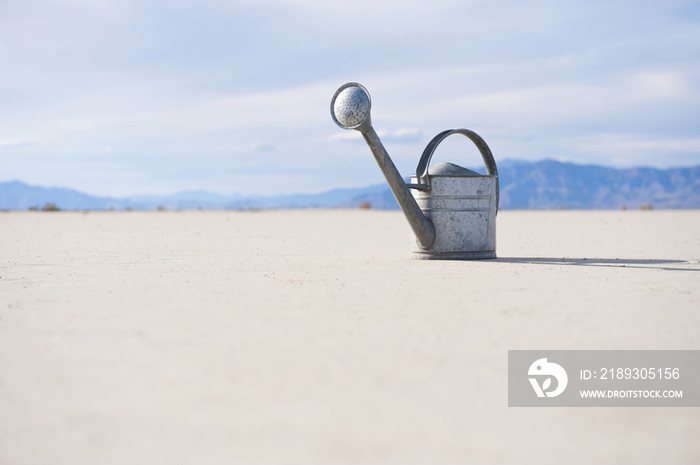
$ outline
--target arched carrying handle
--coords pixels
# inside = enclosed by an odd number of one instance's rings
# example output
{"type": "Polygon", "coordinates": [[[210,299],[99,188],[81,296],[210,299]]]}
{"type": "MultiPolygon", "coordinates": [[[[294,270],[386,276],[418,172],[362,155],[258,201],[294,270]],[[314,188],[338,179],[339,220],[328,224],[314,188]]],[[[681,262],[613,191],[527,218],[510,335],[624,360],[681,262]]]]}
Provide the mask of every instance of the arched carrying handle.
{"type": "Polygon", "coordinates": [[[432,139],[426,147],[417,165],[416,174],[417,181],[422,185],[426,186],[426,190],[430,190],[429,169],[429,165],[434,152],[439,144],[447,137],[454,134],[461,134],[469,138],[477,147],[482,156],[486,169],[488,175],[496,176],[496,204],[498,210],[499,198],[499,183],[497,167],[490,149],[486,143],[479,135],[472,131],[467,129],[454,129],[444,131],[440,133],[432,139]]]}

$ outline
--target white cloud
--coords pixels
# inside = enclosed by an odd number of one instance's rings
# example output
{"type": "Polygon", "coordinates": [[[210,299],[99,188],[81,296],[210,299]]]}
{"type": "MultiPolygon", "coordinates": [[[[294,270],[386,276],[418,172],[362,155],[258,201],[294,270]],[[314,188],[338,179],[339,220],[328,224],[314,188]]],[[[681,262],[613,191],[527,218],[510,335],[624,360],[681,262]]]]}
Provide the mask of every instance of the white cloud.
{"type": "Polygon", "coordinates": [[[14,137],[10,138],[0,139],[0,147],[22,147],[30,145],[34,142],[33,140],[14,137]]]}
{"type": "MultiPolygon", "coordinates": [[[[381,129],[376,131],[382,142],[387,143],[412,144],[423,141],[423,132],[417,128],[400,128],[394,131],[381,129]]],[[[343,130],[345,131],[335,133],[328,137],[328,140],[333,141],[349,141],[354,142],[363,140],[362,135],[359,131],[353,130],[343,130]]]]}
{"type": "Polygon", "coordinates": [[[581,141],[578,146],[582,149],[606,154],[632,156],[641,152],[659,153],[676,152],[694,154],[698,155],[697,161],[700,162],[700,138],[668,139],[652,139],[641,137],[637,135],[607,135],[581,141]]]}
{"type": "Polygon", "coordinates": [[[247,152],[272,152],[276,150],[276,148],[274,144],[256,141],[249,145],[239,145],[237,148],[240,150],[247,152]]]}
{"type": "Polygon", "coordinates": [[[673,71],[663,71],[659,72],[636,73],[626,77],[630,84],[629,91],[625,93],[627,100],[635,103],[647,101],[655,101],[688,97],[692,91],[692,87],[689,81],[681,72],[673,71]]]}
{"type": "Polygon", "coordinates": [[[362,135],[359,131],[353,130],[346,130],[342,132],[333,133],[335,134],[330,135],[328,139],[332,141],[362,141],[362,135]]]}
{"type": "Polygon", "coordinates": [[[394,131],[384,130],[377,131],[377,134],[381,137],[384,142],[391,143],[412,144],[420,142],[423,140],[423,132],[418,128],[406,128],[404,127],[394,131]]]}
{"type": "Polygon", "coordinates": [[[0,140],[0,146],[7,146],[18,145],[22,143],[21,139],[17,138],[7,138],[9,139],[4,139],[0,140]]]}

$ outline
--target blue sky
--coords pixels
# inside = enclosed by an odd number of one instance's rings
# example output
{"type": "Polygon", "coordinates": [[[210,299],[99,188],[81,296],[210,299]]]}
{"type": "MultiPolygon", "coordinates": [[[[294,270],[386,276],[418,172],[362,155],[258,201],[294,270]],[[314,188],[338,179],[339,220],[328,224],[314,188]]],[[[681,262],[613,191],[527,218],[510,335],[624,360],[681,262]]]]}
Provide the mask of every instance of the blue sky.
{"type": "MultiPolygon", "coordinates": [[[[425,144],[440,130],[463,127],[477,131],[489,144],[497,159],[537,160],[546,158],[619,167],[638,166],[670,167],[700,164],[700,2],[666,0],[604,1],[334,1],[323,0],[247,1],[125,0],[0,0],[0,181],[16,179],[33,184],[70,187],[98,195],[166,194],[181,190],[202,189],[225,194],[272,194],[320,191],[336,187],[364,186],[384,181],[359,133],[340,129],[330,120],[329,101],[337,87],[349,81],[362,82],[373,96],[373,124],[404,177],[412,173],[425,144]]],[[[479,153],[464,140],[452,138],[436,152],[435,160],[477,166],[479,153]]]]}

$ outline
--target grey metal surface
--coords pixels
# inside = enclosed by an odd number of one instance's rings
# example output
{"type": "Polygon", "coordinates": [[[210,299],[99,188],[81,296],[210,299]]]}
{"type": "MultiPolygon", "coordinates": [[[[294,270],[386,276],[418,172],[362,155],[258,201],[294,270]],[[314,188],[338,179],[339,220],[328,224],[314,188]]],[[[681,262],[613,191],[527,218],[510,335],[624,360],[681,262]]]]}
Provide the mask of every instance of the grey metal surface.
{"type": "Polygon", "coordinates": [[[448,130],[439,134],[428,144],[421,157],[412,183],[407,185],[393,163],[371,124],[371,99],[366,89],[358,83],[349,83],[340,87],[331,100],[331,115],[336,124],[344,129],[355,129],[362,133],[416,237],[413,249],[417,258],[426,259],[479,259],[496,257],[496,216],[498,208],[499,189],[497,168],[490,149],[482,138],[472,131],[466,129],[448,130]],[[433,173],[429,174],[429,164],[435,150],[444,139],[452,134],[461,134],[473,141],[479,150],[485,163],[488,175],[483,176],[473,171],[451,163],[440,163],[433,168],[433,173]]]}
{"type": "MultiPolygon", "coordinates": [[[[414,190],[412,192],[424,214],[430,218],[434,225],[436,233],[436,239],[432,246],[426,250],[414,244],[413,251],[418,259],[463,259],[496,258],[496,213],[497,209],[496,176],[477,176],[430,175],[430,183],[433,188],[429,191],[414,190]]],[[[417,178],[413,175],[412,180],[417,178]]]]}
{"type": "Polygon", "coordinates": [[[365,120],[370,113],[371,104],[369,94],[361,88],[357,86],[347,86],[340,91],[336,96],[334,100],[332,114],[336,116],[337,121],[342,127],[350,129],[357,127],[365,120]]]}
{"type": "Polygon", "coordinates": [[[347,130],[354,129],[363,133],[369,131],[372,126],[371,119],[371,96],[364,86],[355,82],[351,82],[343,85],[336,91],[331,101],[330,108],[333,121],[340,127],[347,130]]]}
{"type": "Polygon", "coordinates": [[[480,176],[480,174],[474,171],[449,162],[442,162],[433,166],[431,170],[432,175],[453,176],[480,176]]]}

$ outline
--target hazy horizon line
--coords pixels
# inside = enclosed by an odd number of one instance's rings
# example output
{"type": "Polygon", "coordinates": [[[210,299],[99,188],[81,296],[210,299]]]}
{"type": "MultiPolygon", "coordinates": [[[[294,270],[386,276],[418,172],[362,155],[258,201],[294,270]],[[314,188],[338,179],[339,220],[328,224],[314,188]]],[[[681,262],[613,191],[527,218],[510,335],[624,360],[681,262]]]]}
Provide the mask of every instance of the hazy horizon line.
{"type": "MultiPolygon", "coordinates": [[[[63,185],[49,185],[35,184],[19,179],[0,180],[0,184],[6,184],[17,182],[32,187],[47,189],[63,189],[70,190],[97,198],[127,200],[134,198],[165,197],[171,197],[179,194],[194,193],[199,193],[218,196],[224,198],[252,198],[281,197],[299,195],[313,195],[347,189],[369,189],[384,185],[389,186],[384,182],[347,186],[339,186],[325,189],[306,192],[300,191],[272,194],[245,194],[237,192],[233,193],[224,193],[203,188],[195,188],[179,190],[169,193],[137,193],[124,196],[118,196],[94,194],[79,188],[63,185]]],[[[496,164],[502,166],[506,164],[536,164],[546,162],[551,162],[586,167],[596,167],[621,171],[639,169],[651,169],[661,171],[668,171],[678,169],[689,169],[700,167],[700,163],[696,164],[661,168],[647,165],[624,167],[619,167],[594,163],[578,163],[571,161],[552,158],[545,158],[535,161],[506,158],[496,164]]],[[[483,167],[468,167],[477,170],[483,167]]]]}

